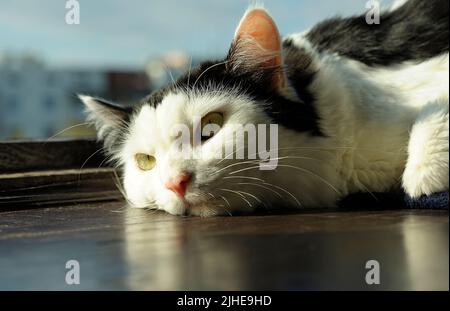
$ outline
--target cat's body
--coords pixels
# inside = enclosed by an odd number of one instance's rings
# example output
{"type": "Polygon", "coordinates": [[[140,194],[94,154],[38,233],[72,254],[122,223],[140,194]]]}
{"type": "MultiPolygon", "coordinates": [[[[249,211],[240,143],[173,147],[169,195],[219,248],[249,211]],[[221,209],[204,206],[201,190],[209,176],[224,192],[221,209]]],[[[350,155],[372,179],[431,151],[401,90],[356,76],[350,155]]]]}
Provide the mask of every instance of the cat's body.
{"type": "Polygon", "coordinates": [[[176,83],[151,95],[131,111],[112,107],[88,97],[82,98],[92,114],[107,149],[124,169],[124,185],[128,200],[135,206],[162,209],[174,214],[215,215],[258,207],[296,206],[301,207],[333,206],[346,195],[358,192],[386,192],[403,188],[408,195],[415,197],[448,190],[448,130],[449,100],[448,1],[424,1],[412,0],[390,12],[381,12],[381,25],[366,25],[364,16],[326,21],[307,32],[287,36],[281,42],[275,25],[264,10],[250,10],[241,21],[228,56],[224,61],[206,63],[188,73],[176,83]],[[213,156],[223,145],[232,144],[233,124],[278,124],[277,166],[275,170],[260,170],[254,161],[233,159],[218,160],[213,156]],[[203,159],[180,159],[170,147],[174,140],[171,129],[178,124],[191,124],[195,116],[204,117],[217,110],[223,117],[223,124],[217,134],[192,148],[203,150],[203,159]],[[136,167],[135,155],[141,153],[151,155],[156,164],[151,170],[143,171],[136,167]]]}

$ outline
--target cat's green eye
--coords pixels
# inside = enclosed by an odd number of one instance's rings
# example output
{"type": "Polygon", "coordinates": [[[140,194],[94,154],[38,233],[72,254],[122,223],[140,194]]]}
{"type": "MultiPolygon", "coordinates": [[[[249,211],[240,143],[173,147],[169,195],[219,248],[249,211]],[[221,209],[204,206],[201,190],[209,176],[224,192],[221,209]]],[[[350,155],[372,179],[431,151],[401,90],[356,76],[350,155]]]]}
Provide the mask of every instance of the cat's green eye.
{"type": "MultiPolygon", "coordinates": [[[[220,127],[222,127],[223,123],[223,114],[219,112],[211,112],[204,116],[201,120],[201,124],[202,132],[204,127],[204,126],[208,124],[215,124],[220,127]]],[[[206,140],[212,137],[214,135],[207,136],[203,136],[202,134],[202,140],[206,140]]]]}
{"type": "Polygon", "coordinates": [[[150,170],[155,166],[156,162],[155,156],[154,158],[153,156],[146,154],[143,153],[139,153],[135,155],[136,162],[137,164],[140,169],[145,171],[150,170]]]}

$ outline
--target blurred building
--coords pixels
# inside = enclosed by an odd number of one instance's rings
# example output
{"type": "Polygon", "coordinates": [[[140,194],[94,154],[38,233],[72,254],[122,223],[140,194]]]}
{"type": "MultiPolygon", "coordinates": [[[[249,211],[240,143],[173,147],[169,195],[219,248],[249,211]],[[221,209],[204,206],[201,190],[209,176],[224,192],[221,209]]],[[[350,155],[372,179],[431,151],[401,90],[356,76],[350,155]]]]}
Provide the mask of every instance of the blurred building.
{"type": "MultiPolygon", "coordinates": [[[[0,54],[0,139],[19,138],[41,138],[48,137],[69,126],[84,122],[83,106],[75,95],[79,93],[98,96],[117,101],[126,100],[125,105],[144,96],[151,90],[149,78],[144,72],[133,72],[63,69],[48,69],[41,60],[33,55],[21,54],[22,55],[0,54]]],[[[81,136],[92,135],[93,131],[83,127],[76,127],[66,133],[70,136],[81,136]]]]}
{"type": "MultiPolygon", "coordinates": [[[[104,98],[125,105],[131,105],[147,95],[153,90],[171,82],[185,72],[199,64],[200,60],[192,59],[182,52],[170,52],[160,57],[150,59],[145,66],[145,71],[128,70],[64,69],[49,68],[41,59],[34,54],[0,53],[0,139],[41,138],[49,137],[68,127],[85,122],[85,117],[82,105],[76,95],[80,93],[104,98]]],[[[64,132],[60,136],[91,136],[95,134],[93,130],[85,126],[77,126],[64,132]]]]}
{"type": "Polygon", "coordinates": [[[107,85],[106,92],[106,98],[115,102],[118,102],[122,104],[130,105],[148,95],[152,88],[149,77],[144,72],[126,71],[109,71],[105,73],[107,85]]]}

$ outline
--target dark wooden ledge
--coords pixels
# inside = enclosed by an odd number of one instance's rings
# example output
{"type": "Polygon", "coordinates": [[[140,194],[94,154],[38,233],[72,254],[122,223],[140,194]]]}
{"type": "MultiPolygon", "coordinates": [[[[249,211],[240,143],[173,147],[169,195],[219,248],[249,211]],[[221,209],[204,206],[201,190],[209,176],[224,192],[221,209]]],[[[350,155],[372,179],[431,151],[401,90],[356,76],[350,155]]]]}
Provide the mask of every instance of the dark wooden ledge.
{"type": "Polygon", "coordinates": [[[92,139],[58,139],[56,140],[42,140],[20,141],[6,141],[0,142],[0,174],[6,172],[24,172],[38,170],[46,170],[65,169],[85,167],[98,167],[105,159],[101,149],[101,145],[92,139]]]}
{"type": "Polygon", "coordinates": [[[103,154],[101,145],[92,139],[67,139],[63,140],[19,141],[0,142],[0,211],[32,208],[36,206],[62,204],[82,202],[92,202],[117,200],[123,197],[120,191],[120,179],[113,168],[109,167],[103,154]]]}

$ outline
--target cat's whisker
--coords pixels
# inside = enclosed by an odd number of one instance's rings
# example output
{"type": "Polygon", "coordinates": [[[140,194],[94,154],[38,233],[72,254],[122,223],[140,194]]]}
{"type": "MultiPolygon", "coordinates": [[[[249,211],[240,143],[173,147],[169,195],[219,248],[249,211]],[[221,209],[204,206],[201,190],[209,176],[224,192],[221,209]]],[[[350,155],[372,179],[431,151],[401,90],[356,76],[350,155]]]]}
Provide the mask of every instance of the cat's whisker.
{"type": "Polygon", "coordinates": [[[220,195],[219,196],[231,209],[231,206],[229,202],[224,196],[220,195]]]}
{"type": "Polygon", "coordinates": [[[77,185],[79,186],[81,181],[81,174],[82,170],[89,160],[104,148],[99,148],[99,149],[92,153],[82,164],[79,170],[78,177],[77,185]]]}
{"type": "Polygon", "coordinates": [[[237,191],[232,190],[228,189],[220,188],[221,189],[217,189],[219,190],[227,192],[233,193],[237,195],[241,198],[251,207],[252,207],[252,205],[242,194],[237,191]]]}
{"type": "Polygon", "coordinates": [[[203,193],[199,192],[201,193],[192,193],[190,194],[201,198],[202,198],[206,201],[208,201],[208,199],[207,195],[211,196],[213,195],[208,192],[209,193],[203,193]]]}
{"type": "MultiPolygon", "coordinates": [[[[352,150],[375,151],[380,151],[379,149],[371,148],[360,148],[352,146],[337,146],[327,147],[307,146],[296,146],[298,147],[293,147],[273,148],[265,151],[269,152],[277,150],[277,151],[284,150],[299,150],[318,151],[316,152],[325,151],[331,151],[341,149],[348,150],[352,150]]],[[[230,156],[245,148],[246,147],[240,147],[231,153],[227,154],[224,158],[219,161],[218,164],[228,159],[231,159],[230,156]]],[[[255,153],[247,155],[248,158],[259,155],[258,154],[258,152],[255,153]]],[[[309,158],[312,159],[316,159],[314,158],[309,158]]],[[[317,160],[321,160],[319,159],[317,158],[317,160]]]]}
{"type": "Polygon", "coordinates": [[[196,85],[199,80],[203,75],[204,74],[209,70],[217,66],[223,65],[231,61],[228,60],[226,61],[220,62],[212,65],[205,69],[197,78],[194,83],[192,87],[192,89],[194,89],[196,85]]]}
{"type": "MultiPolygon", "coordinates": [[[[216,164],[219,164],[224,161],[228,159],[228,157],[233,155],[237,153],[239,151],[246,148],[246,146],[242,146],[244,147],[237,148],[235,151],[228,154],[216,164]]],[[[255,156],[256,154],[256,153],[253,155],[248,155],[248,157],[255,156]]]]}
{"type": "MultiPolygon", "coordinates": [[[[206,208],[209,213],[210,214],[203,215],[204,217],[208,217],[212,215],[215,215],[216,213],[215,209],[211,208],[212,207],[208,207],[206,208]]],[[[224,209],[224,206],[223,205],[219,205],[219,207],[223,207],[224,209]]],[[[224,210],[228,212],[226,209],[224,210]]]]}
{"type": "MultiPolygon", "coordinates": [[[[233,159],[231,158],[227,158],[235,154],[239,151],[246,148],[246,146],[238,148],[236,150],[228,154],[216,164],[219,164],[228,159],[233,159]]],[[[309,149],[311,148],[301,147],[290,147],[286,148],[275,148],[267,150],[267,152],[276,151],[274,150],[300,149],[309,149]]],[[[248,158],[258,155],[258,152],[255,153],[247,155],[248,158]]]]}
{"type": "Polygon", "coordinates": [[[257,186],[261,188],[263,188],[270,191],[274,193],[281,199],[284,197],[278,192],[270,188],[263,185],[264,184],[259,184],[253,183],[247,182],[249,183],[238,183],[236,184],[248,185],[252,185],[257,186]]]}
{"type": "MultiPolygon", "coordinates": [[[[273,158],[270,158],[270,160],[274,160],[293,159],[302,159],[309,160],[326,162],[326,160],[320,158],[316,158],[303,156],[291,155],[286,156],[273,158]]],[[[259,162],[260,163],[265,163],[260,159],[253,159],[255,160],[247,161],[243,161],[234,163],[226,167],[225,166],[212,174],[216,174],[222,171],[227,168],[241,164],[251,163],[255,163],[259,162]]],[[[248,155],[248,157],[256,156],[257,154],[258,153],[253,153],[255,154],[248,155]]],[[[225,158],[221,160],[216,164],[219,164],[225,160],[225,158]]],[[[282,150],[283,148],[279,149],[278,150],[282,150]]],[[[277,150],[278,149],[271,149],[273,150],[277,150]]],[[[231,153],[227,156],[232,155],[231,153]]],[[[236,153],[237,151],[233,152],[236,153]]]]}
{"type": "MultiPolygon", "coordinates": [[[[117,189],[122,195],[127,202],[128,204],[128,200],[125,192],[120,184],[120,181],[116,180],[118,181],[114,181],[114,183],[117,189]]],[[[118,179],[118,177],[115,178],[118,179]]]]}
{"type": "Polygon", "coordinates": [[[103,164],[109,160],[109,158],[108,157],[104,157],[106,158],[102,160],[98,166],[99,169],[103,164]]]}
{"type": "Polygon", "coordinates": [[[89,160],[99,152],[102,151],[103,148],[100,148],[98,149],[87,158],[83,163],[80,168],[80,170],[82,170],[89,160]]]}
{"type": "Polygon", "coordinates": [[[326,184],[336,192],[339,196],[341,195],[340,191],[336,189],[333,185],[324,178],[316,173],[313,172],[307,169],[296,166],[291,165],[279,164],[278,163],[277,167],[283,167],[290,168],[308,173],[315,177],[319,179],[324,183],[326,184]]]}
{"type": "MultiPolygon", "coordinates": [[[[226,211],[229,216],[233,216],[231,212],[223,205],[220,205],[220,207],[221,207],[226,211]]],[[[227,200],[222,196],[220,196],[225,203],[231,208],[230,204],[229,204],[228,200],[227,200]]]]}
{"type": "Polygon", "coordinates": [[[260,168],[259,164],[258,166],[252,166],[241,169],[228,173],[228,175],[231,175],[245,171],[251,170],[253,169],[260,168]]]}
{"type": "MultiPolygon", "coordinates": [[[[271,183],[264,182],[264,185],[268,185],[269,186],[274,187],[286,193],[292,198],[293,198],[295,202],[296,202],[299,207],[302,207],[302,205],[298,199],[290,192],[282,187],[275,185],[271,183]]],[[[251,183],[239,183],[237,184],[244,185],[257,185],[259,184],[251,183]]],[[[265,187],[267,189],[271,189],[266,187],[265,187]]]]}
{"type": "Polygon", "coordinates": [[[360,183],[360,186],[367,192],[377,201],[379,201],[379,200],[375,195],[375,194],[368,189],[363,183],[360,183]]]}
{"type": "Polygon", "coordinates": [[[50,140],[67,131],[71,129],[76,127],[88,125],[90,123],[88,122],[83,122],[85,123],[81,123],[70,126],[58,132],[50,137],[49,137],[45,140],[43,144],[45,144],[50,141],[50,140]]]}
{"type": "MultiPolygon", "coordinates": [[[[232,216],[232,214],[225,206],[221,205],[220,205],[227,213],[230,216],[232,216]]],[[[231,208],[230,204],[229,203],[223,196],[219,195],[226,204],[227,202],[227,205],[231,208]]],[[[210,192],[207,192],[207,194],[211,196],[214,200],[217,200],[216,196],[210,192]]]]}
{"type": "Polygon", "coordinates": [[[265,206],[265,205],[259,198],[252,194],[248,192],[242,191],[238,191],[239,193],[247,195],[251,197],[256,201],[261,204],[265,206]]]}
{"type": "Polygon", "coordinates": [[[176,84],[176,82],[169,67],[165,64],[163,66],[166,72],[169,76],[171,80],[174,85],[176,84]]]}
{"type": "MultiPolygon", "coordinates": [[[[279,186],[269,183],[264,180],[260,178],[245,176],[225,176],[227,177],[223,177],[223,179],[247,179],[259,181],[266,185],[268,185],[276,188],[286,193],[292,197],[301,208],[302,206],[302,204],[300,202],[292,193],[285,189],[279,186]]],[[[251,185],[257,185],[254,183],[237,183],[242,185],[246,184],[251,185]]],[[[265,187],[264,187],[264,188],[268,189],[265,187]]]]}
{"type": "Polygon", "coordinates": [[[190,80],[192,65],[193,58],[191,54],[190,60],[188,72],[187,83],[188,86],[190,82],[190,80]]]}
{"type": "MultiPolygon", "coordinates": [[[[320,161],[324,161],[323,159],[317,158],[308,157],[300,156],[284,156],[282,157],[270,158],[270,160],[276,160],[293,159],[302,159],[309,160],[320,161]]],[[[260,162],[264,163],[263,161],[260,162]]]]}
{"type": "MultiPolygon", "coordinates": [[[[279,164],[278,163],[277,167],[283,167],[290,168],[304,172],[308,173],[314,176],[320,180],[331,188],[339,195],[341,195],[341,193],[331,184],[325,179],[319,175],[313,172],[303,168],[291,165],[279,164]]],[[[245,168],[235,171],[229,173],[229,175],[231,175],[245,171],[246,171],[259,168],[261,166],[257,166],[249,167],[245,168]]],[[[266,171],[269,172],[273,172],[271,171],[266,171]]]]}
{"type": "MultiPolygon", "coordinates": [[[[213,200],[217,200],[217,197],[213,194],[211,192],[208,192],[204,193],[191,193],[191,195],[192,195],[203,198],[205,203],[209,201],[207,197],[205,196],[207,195],[213,199],[213,200]]],[[[225,206],[221,205],[217,205],[215,206],[223,208],[228,215],[232,216],[232,214],[225,206]]],[[[231,208],[231,206],[229,202],[223,196],[219,195],[218,196],[231,208]]],[[[211,213],[215,211],[213,210],[215,209],[211,208],[207,205],[206,207],[211,213]]]]}
{"type": "Polygon", "coordinates": [[[264,180],[259,178],[246,176],[226,176],[222,178],[225,179],[248,179],[255,180],[263,182],[265,182],[264,180]]]}
{"type": "Polygon", "coordinates": [[[219,173],[231,167],[233,167],[239,165],[248,164],[257,163],[260,161],[258,160],[253,160],[249,161],[242,161],[231,164],[224,167],[212,173],[214,175],[219,173]]]}
{"type": "Polygon", "coordinates": [[[133,205],[129,200],[123,187],[121,184],[120,179],[115,170],[113,170],[114,182],[115,185],[118,191],[120,192],[127,203],[129,205],[133,205]]]}

